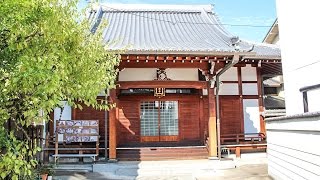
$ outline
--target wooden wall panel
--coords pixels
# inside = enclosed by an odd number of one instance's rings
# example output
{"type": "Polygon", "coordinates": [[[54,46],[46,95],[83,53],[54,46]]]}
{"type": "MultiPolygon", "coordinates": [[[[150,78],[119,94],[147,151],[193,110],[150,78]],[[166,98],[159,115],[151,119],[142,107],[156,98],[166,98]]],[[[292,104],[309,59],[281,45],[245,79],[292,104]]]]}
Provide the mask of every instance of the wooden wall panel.
{"type": "Polygon", "coordinates": [[[140,101],[136,100],[132,100],[128,101],[124,100],[120,100],[119,103],[119,124],[118,129],[119,145],[124,144],[127,142],[140,142],[140,117],[139,113],[140,101]]]}
{"type": "MultiPolygon", "coordinates": [[[[76,120],[99,120],[99,128],[100,140],[104,140],[105,136],[105,111],[102,110],[102,111],[94,109],[94,108],[86,106],[87,105],[82,104],[83,109],[82,110],[78,109],[72,109],[73,119],[76,120]]],[[[100,97],[96,99],[103,98],[105,97],[100,97]]]]}
{"type": "Polygon", "coordinates": [[[239,96],[220,96],[220,105],[221,131],[221,135],[241,133],[241,124],[242,118],[240,118],[242,114],[240,113],[242,112],[240,104],[240,100],[239,96]]]}
{"type": "Polygon", "coordinates": [[[199,101],[179,101],[179,129],[180,139],[183,140],[200,140],[200,135],[199,106],[199,101]]]}
{"type": "MultiPolygon", "coordinates": [[[[119,145],[123,145],[141,142],[140,137],[140,114],[139,116],[140,102],[145,101],[159,100],[160,99],[152,99],[149,97],[142,98],[125,97],[127,98],[122,97],[119,101],[119,124],[118,129],[119,145]]],[[[192,96],[188,100],[187,96],[182,99],[177,97],[179,104],[179,138],[173,141],[203,140],[199,137],[202,137],[203,131],[199,131],[207,126],[207,119],[205,119],[205,115],[207,118],[208,105],[204,105],[205,107],[203,110],[204,122],[200,122],[200,111],[199,107],[200,105],[199,100],[192,96]],[[201,128],[201,123],[203,124],[201,128]]],[[[169,100],[170,99],[162,98],[161,100],[169,100]]],[[[170,100],[176,100],[173,96],[170,100]]],[[[162,141],[166,141],[169,139],[162,139],[162,141]]]]}

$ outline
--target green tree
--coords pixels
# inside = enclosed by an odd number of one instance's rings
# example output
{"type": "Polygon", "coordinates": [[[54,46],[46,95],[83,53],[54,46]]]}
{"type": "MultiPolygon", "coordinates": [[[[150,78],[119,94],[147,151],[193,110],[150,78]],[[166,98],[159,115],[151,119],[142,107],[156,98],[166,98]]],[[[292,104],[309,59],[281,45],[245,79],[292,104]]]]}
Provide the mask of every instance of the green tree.
{"type": "Polygon", "coordinates": [[[31,149],[27,143],[28,137],[24,128],[44,120],[49,121],[49,115],[55,107],[60,106],[60,101],[65,100],[73,107],[81,108],[80,102],[98,109],[108,110],[112,105],[102,102],[97,102],[96,98],[100,91],[116,87],[114,81],[116,77],[116,67],[119,62],[118,56],[106,51],[102,41],[102,29],[98,29],[94,34],[90,30],[90,23],[77,10],[77,1],[73,0],[0,0],[0,125],[0,151],[0,178],[20,179],[30,179],[37,162],[33,159],[33,155],[39,148],[31,149]],[[2,126],[8,122],[12,122],[15,128],[10,132],[2,126]],[[16,135],[18,131],[24,133],[26,139],[18,139],[16,135]]]}

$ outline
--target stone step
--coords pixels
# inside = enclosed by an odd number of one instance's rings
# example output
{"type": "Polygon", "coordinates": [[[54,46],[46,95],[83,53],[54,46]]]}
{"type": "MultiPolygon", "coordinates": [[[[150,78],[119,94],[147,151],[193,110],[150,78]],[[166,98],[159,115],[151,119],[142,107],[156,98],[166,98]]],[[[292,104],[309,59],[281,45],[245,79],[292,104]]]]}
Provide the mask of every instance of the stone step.
{"type": "Polygon", "coordinates": [[[122,148],[117,150],[117,156],[118,160],[122,161],[125,160],[158,160],[179,159],[204,159],[208,157],[208,152],[206,148],[201,146],[202,147],[156,147],[148,148],[150,147],[136,148],[122,148]]]}
{"type": "Polygon", "coordinates": [[[93,170],[93,165],[91,164],[58,164],[54,166],[55,171],[67,171],[84,172],[92,172],[93,170]]]}
{"type": "Polygon", "coordinates": [[[182,175],[186,175],[191,176],[195,174],[210,173],[215,173],[216,170],[227,169],[235,168],[235,162],[230,160],[231,161],[227,161],[211,160],[204,159],[202,160],[188,160],[166,161],[119,161],[118,163],[100,164],[93,164],[93,172],[101,172],[108,173],[111,175],[118,175],[132,177],[159,175],[159,176],[182,175]]]}

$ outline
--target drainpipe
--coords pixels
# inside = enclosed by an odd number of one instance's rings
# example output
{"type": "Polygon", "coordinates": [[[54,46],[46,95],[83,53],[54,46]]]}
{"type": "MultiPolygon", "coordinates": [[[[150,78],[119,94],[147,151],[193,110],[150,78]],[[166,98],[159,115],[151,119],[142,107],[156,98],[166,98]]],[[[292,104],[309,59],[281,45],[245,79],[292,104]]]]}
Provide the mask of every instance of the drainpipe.
{"type": "Polygon", "coordinates": [[[220,133],[220,115],[219,98],[219,93],[220,79],[219,79],[222,74],[239,62],[239,54],[235,54],[233,58],[231,63],[227,64],[222,70],[220,70],[216,76],[216,82],[215,80],[216,86],[216,109],[217,127],[217,134],[218,144],[217,142],[218,150],[218,158],[221,159],[221,150],[220,133]]]}

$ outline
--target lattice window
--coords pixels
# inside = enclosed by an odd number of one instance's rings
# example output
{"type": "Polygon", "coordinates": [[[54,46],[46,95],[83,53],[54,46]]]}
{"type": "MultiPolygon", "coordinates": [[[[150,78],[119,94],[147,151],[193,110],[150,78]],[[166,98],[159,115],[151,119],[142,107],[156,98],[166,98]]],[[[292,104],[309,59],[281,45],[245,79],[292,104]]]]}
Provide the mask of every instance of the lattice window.
{"type": "Polygon", "coordinates": [[[142,102],[140,106],[140,112],[141,130],[141,135],[144,136],[157,136],[159,135],[158,120],[158,101],[154,101],[156,102],[142,102]]]}
{"type": "Polygon", "coordinates": [[[141,136],[173,136],[178,135],[179,130],[178,129],[178,101],[152,101],[150,102],[141,102],[140,109],[141,136]]]}
{"type": "Polygon", "coordinates": [[[170,136],[171,135],[178,135],[178,102],[176,101],[163,101],[165,102],[161,102],[160,111],[160,135],[170,136]]]}

